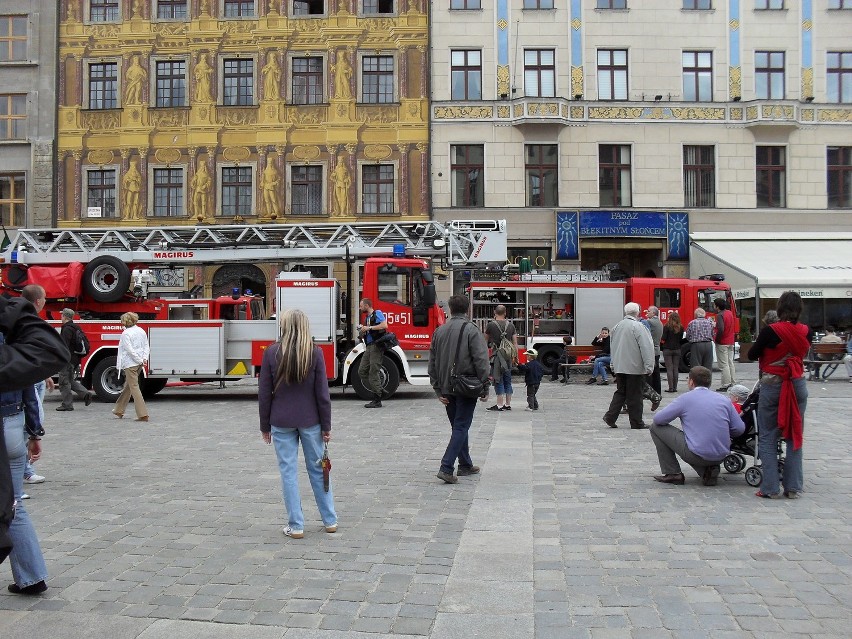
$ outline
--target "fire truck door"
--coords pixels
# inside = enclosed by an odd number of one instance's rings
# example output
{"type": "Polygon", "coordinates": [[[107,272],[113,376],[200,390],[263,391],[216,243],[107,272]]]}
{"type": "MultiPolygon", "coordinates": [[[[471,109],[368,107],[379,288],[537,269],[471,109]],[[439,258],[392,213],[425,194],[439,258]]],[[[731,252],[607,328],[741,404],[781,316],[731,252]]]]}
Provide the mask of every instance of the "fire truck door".
{"type": "Polygon", "coordinates": [[[598,288],[594,287],[587,288],[578,286],[575,295],[575,343],[579,345],[588,345],[599,333],[601,328],[605,326],[610,328],[623,318],[625,288],[617,287],[598,288]]]}
{"type": "Polygon", "coordinates": [[[148,332],[150,347],[149,372],[153,376],[219,376],[223,374],[223,346],[224,334],[222,322],[215,322],[209,325],[197,325],[187,326],[180,323],[168,325],[150,326],[148,332]]]}

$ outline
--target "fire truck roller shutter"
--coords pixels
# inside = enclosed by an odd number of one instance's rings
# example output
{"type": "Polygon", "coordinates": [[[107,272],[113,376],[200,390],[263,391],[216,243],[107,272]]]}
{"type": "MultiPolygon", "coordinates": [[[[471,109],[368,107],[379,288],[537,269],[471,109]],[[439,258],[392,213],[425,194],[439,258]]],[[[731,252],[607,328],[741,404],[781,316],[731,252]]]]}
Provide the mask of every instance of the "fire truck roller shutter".
{"type": "MultiPolygon", "coordinates": [[[[379,373],[382,389],[382,399],[391,397],[398,390],[400,379],[400,373],[395,363],[386,354],[382,359],[381,369],[379,373]]],[[[372,391],[368,390],[358,374],[358,369],[361,361],[359,356],[359,359],[355,361],[350,369],[349,380],[356,393],[361,399],[368,400],[374,399],[374,395],[372,391]]]]}
{"type": "Polygon", "coordinates": [[[94,300],[103,303],[109,303],[121,300],[130,287],[131,273],[129,267],[121,260],[113,256],[106,255],[95,258],[86,265],[83,280],[85,292],[94,300]]]}

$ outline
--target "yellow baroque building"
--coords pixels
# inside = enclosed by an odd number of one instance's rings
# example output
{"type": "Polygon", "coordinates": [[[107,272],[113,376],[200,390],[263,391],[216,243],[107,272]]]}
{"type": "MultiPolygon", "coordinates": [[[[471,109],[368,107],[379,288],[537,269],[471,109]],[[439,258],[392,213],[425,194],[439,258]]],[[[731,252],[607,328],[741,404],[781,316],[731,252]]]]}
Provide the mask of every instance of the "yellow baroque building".
{"type": "Polygon", "coordinates": [[[57,218],[59,226],[118,226],[331,221],[429,219],[427,0],[74,0],[60,4],[57,218]]]}

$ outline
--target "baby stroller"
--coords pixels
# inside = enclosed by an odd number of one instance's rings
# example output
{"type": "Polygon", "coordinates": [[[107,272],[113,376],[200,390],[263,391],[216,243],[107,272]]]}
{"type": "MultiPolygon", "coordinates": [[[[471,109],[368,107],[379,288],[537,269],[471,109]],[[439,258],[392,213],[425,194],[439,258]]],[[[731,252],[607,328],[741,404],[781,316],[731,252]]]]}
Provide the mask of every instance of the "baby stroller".
{"type": "MultiPolygon", "coordinates": [[[[748,466],[746,457],[751,457],[754,464],[745,471],[745,478],[748,485],[755,487],[759,486],[762,480],[762,473],[761,466],[758,456],[758,444],[757,440],[759,427],[757,415],[760,387],[758,381],[742,404],[741,417],[746,427],[743,434],[733,439],[731,445],[731,453],[723,460],[723,466],[728,473],[738,473],[748,466]]],[[[783,440],[779,439],[778,445],[779,453],[779,474],[783,475],[784,460],[782,446],[783,440]]]]}

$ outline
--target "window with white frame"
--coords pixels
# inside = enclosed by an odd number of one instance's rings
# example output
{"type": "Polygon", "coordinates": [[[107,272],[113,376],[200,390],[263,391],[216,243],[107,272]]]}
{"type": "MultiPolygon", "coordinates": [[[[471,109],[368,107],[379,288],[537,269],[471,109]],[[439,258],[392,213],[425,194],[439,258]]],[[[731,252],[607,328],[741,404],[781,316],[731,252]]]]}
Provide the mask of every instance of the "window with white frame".
{"type": "Polygon", "coordinates": [[[88,21],[93,23],[108,22],[115,22],[119,21],[121,16],[120,9],[120,0],[88,0],[88,21]]]}
{"type": "Polygon", "coordinates": [[[785,95],[785,52],[755,51],[755,94],[758,99],[784,99],[785,95]]]}
{"type": "Polygon", "coordinates": [[[395,11],[394,5],[396,0],[361,0],[362,14],[365,15],[386,15],[393,14],[395,11]]]}
{"type": "Polygon", "coordinates": [[[715,148],[711,145],[685,145],[683,151],[684,206],[688,208],[710,208],[715,207],[715,148]]]}
{"type": "Polygon", "coordinates": [[[291,100],[293,104],[299,105],[322,104],[324,99],[324,69],[325,63],[323,57],[317,56],[300,57],[291,58],[291,89],[292,93],[291,100]]]}
{"type": "Polygon", "coordinates": [[[324,215],[324,202],[323,198],[324,192],[323,171],[324,167],[320,165],[295,165],[290,166],[290,214],[295,215],[324,215]]]}
{"type": "Polygon", "coordinates": [[[226,217],[249,216],[253,214],[254,206],[254,177],[255,169],[253,165],[241,165],[229,166],[220,166],[220,192],[221,214],[226,217]]]}
{"type": "Polygon", "coordinates": [[[555,97],[555,51],[551,49],[533,49],[524,51],[524,92],[527,97],[555,97]]]}
{"type": "Polygon", "coordinates": [[[181,217],[186,215],[185,204],[185,168],[181,166],[155,167],[151,171],[152,176],[151,199],[152,203],[151,215],[155,217],[181,217]]]}
{"type": "Polygon", "coordinates": [[[27,60],[28,34],[28,17],[25,15],[0,15],[0,62],[23,61],[27,60]]]}
{"type": "Polygon", "coordinates": [[[451,55],[451,100],[482,100],[482,74],[481,51],[475,50],[452,50],[451,55]]]}
{"type": "Polygon", "coordinates": [[[118,167],[84,167],[83,173],[86,213],[87,218],[116,218],[118,213],[117,206],[117,181],[118,167]]]}
{"type": "Polygon", "coordinates": [[[389,55],[371,55],[362,57],[361,61],[362,65],[361,70],[362,102],[368,104],[382,104],[393,103],[395,98],[394,83],[394,57],[389,55]]]}
{"type": "Polygon", "coordinates": [[[628,100],[628,57],[627,50],[618,50],[602,49],[597,51],[597,72],[598,100],[628,100]]]}
{"type": "Polygon", "coordinates": [[[27,138],[27,98],[26,94],[0,94],[0,140],[22,140],[27,138]]]}
{"type": "Polygon", "coordinates": [[[596,5],[596,9],[627,9],[627,0],[597,0],[596,5]]]}
{"type": "Polygon", "coordinates": [[[760,10],[780,10],[784,9],[784,0],[755,0],[755,9],[760,10]]]}
{"type": "Polygon", "coordinates": [[[390,214],[394,213],[395,170],[393,164],[384,164],[370,165],[366,164],[361,166],[362,213],[367,214],[390,214]]]}
{"type": "Polygon", "coordinates": [[[222,105],[227,106],[250,106],[254,104],[254,60],[250,58],[226,58],[222,58],[222,105]]]}
{"type": "Polygon", "coordinates": [[[712,73],[712,52],[706,51],[683,51],[682,56],[683,80],[683,100],[692,102],[701,101],[712,101],[713,96],[712,73]]]}
{"type": "Polygon", "coordinates": [[[21,172],[1,172],[0,177],[0,220],[4,225],[14,227],[21,227],[26,225],[25,215],[26,211],[26,175],[21,172]]]}
{"type": "Polygon", "coordinates": [[[708,10],[712,9],[712,4],[711,0],[683,0],[682,8],[685,10],[708,10]]]}
{"type": "Polygon", "coordinates": [[[164,108],[182,107],[187,105],[187,61],[182,59],[174,60],[163,60],[155,59],[154,64],[155,73],[154,78],[154,93],[155,99],[154,106],[164,108]]]}
{"type": "Polygon", "coordinates": [[[554,9],[554,0],[524,0],[523,5],[523,9],[535,10],[554,9]]]}
{"type": "Polygon", "coordinates": [[[450,0],[450,10],[481,10],[481,0],[450,0]]]}
{"type": "Polygon", "coordinates": [[[296,17],[317,16],[321,16],[326,13],[325,0],[292,0],[292,10],[291,15],[296,17]]]}
{"type": "Polygon", "coordinates": [[[848,104],[852,102],[852,51],[846,51],[844,52],[827,52],[827,59],[826,77],[827,87],[827,102],[842,103],[848,104]]]}
{"type": "Polygon", "coordinates": [[[599,200],[600,206],[631,206],[631,149],[629,145],[607,144],[600,144],[599,149],[599,200]]]}
{"type": "Polygon", "coordinates": [[[119,107],[118,79],[119,67],[118,63],[114,61],[91,61],[86,64],[87,78],[87,108],[95,110],[114,109],[119,107]]]}
{"type": "Polygon", "coordinates": [[[185,20],[189,17],[188,10],[188,0],[154,0],[155,10],[154,14],[157,20],[185,20]]]}

